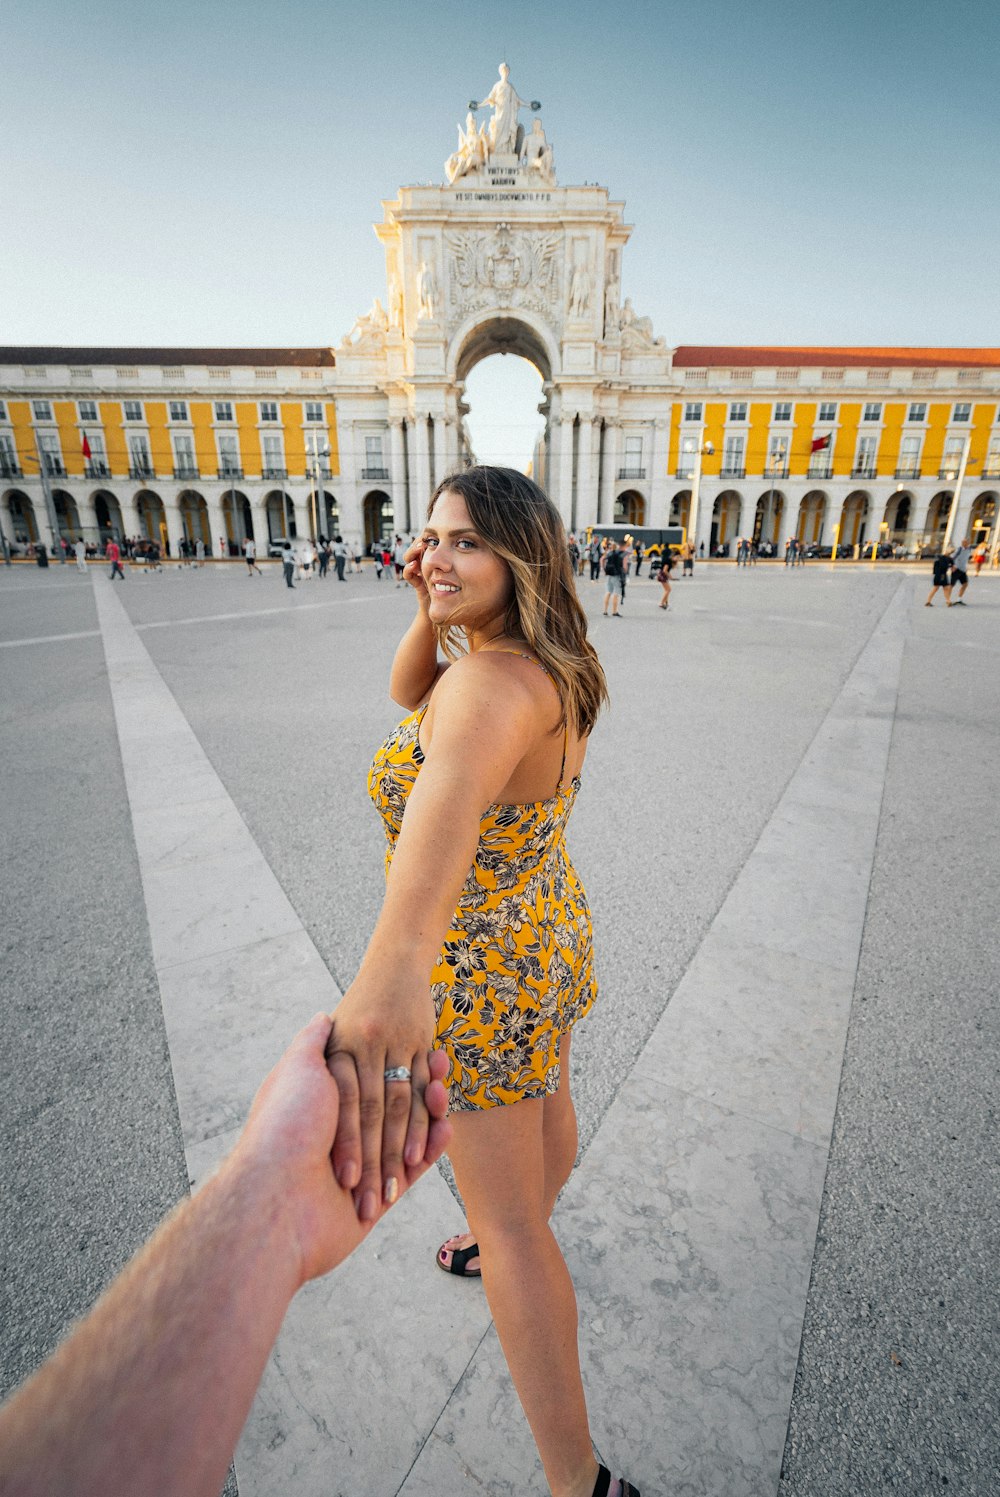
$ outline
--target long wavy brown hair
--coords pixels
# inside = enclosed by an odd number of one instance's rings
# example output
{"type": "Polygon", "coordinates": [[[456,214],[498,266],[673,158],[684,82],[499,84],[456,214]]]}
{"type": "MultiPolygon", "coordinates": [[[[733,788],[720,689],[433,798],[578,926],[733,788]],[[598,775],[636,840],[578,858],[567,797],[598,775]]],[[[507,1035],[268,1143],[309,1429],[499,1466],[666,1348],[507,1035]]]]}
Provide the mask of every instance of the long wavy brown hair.
{"type": "MultiPolygon", "coordinates": [[[[509,565],[513,580],[513,593],[503,624],[508,637],[522,639],[555,680],[564,712],[559,726],[568,720],[581,737],[591,732],[601,708],[608,702],[607,683],[596,652],[587,638],[587,618],[578,598],[569,556],[567,535],[557,509],[537,484],[514,469],[482,465],[448,476],[437,486],[428,509],[428,521],[439,496],[447,490],[463,497],[473,526],[492,551],[509,565]]],[[[450,660],[462,654],[463,632],[459,627],[437,626],[439,645],[450,660]]]]}

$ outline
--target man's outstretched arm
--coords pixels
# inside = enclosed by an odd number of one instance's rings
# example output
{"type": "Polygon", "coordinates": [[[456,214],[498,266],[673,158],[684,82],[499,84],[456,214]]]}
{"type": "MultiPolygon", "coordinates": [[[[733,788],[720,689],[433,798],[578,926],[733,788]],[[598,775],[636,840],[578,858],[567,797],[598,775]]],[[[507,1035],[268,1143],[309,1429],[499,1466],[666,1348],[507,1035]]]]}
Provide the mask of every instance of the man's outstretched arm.
{"type": "MultiPolygon", "coordinates": [[[[180,1205],[56,1352],[0,1411],[0,1495],[8,1497],[129,1497],[146,1491],[164,1497],[216,1497],[290,1299],[304,1282],[339,1264],[369,1232],[370,1225],[359,1222],[351,1194],[336,1183],[330,1158],[338,1118],[338,1093],[323,1056],[332,1021],[320,1014],[301,1032],[263,1084],[237,1146],[198,1195],[180,1205]]],[[[425,1159],[407,1175],[407,1188],[439,1157],[447,1144],[445,1056],[435,1051],[425,1096],[432,1119],[425,1159]]]]}

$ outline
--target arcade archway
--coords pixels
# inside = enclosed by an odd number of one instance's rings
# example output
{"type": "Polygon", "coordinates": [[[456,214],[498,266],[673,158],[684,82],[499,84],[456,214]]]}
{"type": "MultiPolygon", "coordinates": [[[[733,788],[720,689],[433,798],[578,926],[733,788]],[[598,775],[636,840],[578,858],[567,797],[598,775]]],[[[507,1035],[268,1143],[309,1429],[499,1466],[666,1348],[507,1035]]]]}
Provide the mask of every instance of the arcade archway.
{"type": "Polygon", "coordinates": [[[646,502],[643,496],[634,490],[628,490],[618,494],[615,500],[614,511],[614,523],[641,526],[646,525],[646,502]]]}
{"type": "Polygon", "coordinates": [[[368,493],[363,500],[364,540],[366,552],[371,550],[372,545],[377,541],[391,541],[394,533],[395,522],[393,504],[388,494],[382,491],[376,490],[368,493]]]}

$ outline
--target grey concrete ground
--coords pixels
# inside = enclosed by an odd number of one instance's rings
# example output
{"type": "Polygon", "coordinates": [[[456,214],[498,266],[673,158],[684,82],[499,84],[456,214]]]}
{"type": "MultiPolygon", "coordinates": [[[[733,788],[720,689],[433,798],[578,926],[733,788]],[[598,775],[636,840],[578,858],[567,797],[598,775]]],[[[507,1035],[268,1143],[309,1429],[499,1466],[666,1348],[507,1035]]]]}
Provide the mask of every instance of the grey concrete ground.
{"type": "MultiPolygon", "coordinates": [[[[631,1301],[611,1307],[662,1402],[642,1411],[614,1398],[594,1434],[626,1455],[644,1491],[814,1493],[992,1491],[1000,1453],[989,1412],[997,1405],[996,866],[997,803],[991,780],[1000,582],[984,575],[963,610],[923,610],[927,578],[888,568],[711,568],[675,586],[670,615],[656,612],[657,587],[632,583],[621,622],[599,618],[599,587],[580,582],[614,703],[594,739],[570,839],[594,909],[603,999],[573,1046],[583,1151],[563,1214],[593,1366],[614,1377],[617,1364],[601,1347],[604,1286],[631,1260],[615,1236],[633,1201],[606,1172],[644,1163],[643,1127],[659,1140],[649,1169],[676,1198],[649,1245],[634,1221],[626,1234],[641,1250],[633,1281],[662,1244],[669,1261],[631,1301]],[[726,1303],[725,1268],[693,1271],[666,1241],[702,1188],[696,1160],[730,1123],[752,1133],[764,1215],[752,1252],[762,1263],[781,1241],[780,1305],[765,1274],[760,1295],[779,1328],[759,1335],[771,1373],[727,1387],[735,1346],[693,1377],[681,1330],[664,1354],[638,1330],[644,1318],[663,1336],[680,1304],[726,1303]],[[793,1038],[744,1075],[719,1016],[734,994],[793,1038]],[[780,913],[752,901],[799,858],[804,941],[781,944],[780,913]],[[828,822],[808,823],[869,727],[885,751],[877,776],[859,774],[828,822]],[[792,1017],[792,988],[809,993],[810,1006],[792,1017]],[[579,1253],[611,1232],[599,1262],[579,1253]],[[808,940],[829,929],[831,946],[818,956],[808,940]],[[739,1406],[746,1424],[739,1440],[726,1438],[739,1406]]],[[[260,580],[235,567],[128,577],[98,618],[91,581],[68,569],[0,571],[0,667],[4,769],[4,1151],[2,1210],[4,1387],[23,1377],[138,1243],[234,1124],[233,1110],[195,1095],[188,1065],[202,1022],[179,995],[184,942],[213,941],[210,918],[196,925],[162,913],[170,869],[150,879],[140,756],[116,730],[104,646],[140,640],[158,698],[198,749],[294,914],[305,973],[316,952],[332,991],[349,982],[379,908],[382,836],[363,789],[371,749],[399,716],[385,695],[387,663],[411,607],[406,593],[371,576],[284,589],[273,570],[260,580]]],[[[344,1492],[497,1490],[511,1446],[538,1489],[489,1337],[477,1290],[437,1275],[428,1257],[453,1225],[447,1195],[428,1187],[365,1280],[369,1293],[387,1295],[383,1273],[399,1274],[402,1292],[430,1299],[452,1349],[430,1380],[434,1396],[394,1455],[342,1479],[344,1492]],[[471,1461],[461,1430],[493,1429],[471,1461]]],[[[754,1208],[737,1172],[711,1231],[747,1244],[754,1208]]],[[[264,1463],[250,1432],[240,1490],[283,1491],[286,1473],[264,1463]]],[[[290,1003],[244,1068],[304,1015],[290,1003]]],[[[260,1420],[285,1418],[277,1393],[265,1389],[260,1420]]]]}

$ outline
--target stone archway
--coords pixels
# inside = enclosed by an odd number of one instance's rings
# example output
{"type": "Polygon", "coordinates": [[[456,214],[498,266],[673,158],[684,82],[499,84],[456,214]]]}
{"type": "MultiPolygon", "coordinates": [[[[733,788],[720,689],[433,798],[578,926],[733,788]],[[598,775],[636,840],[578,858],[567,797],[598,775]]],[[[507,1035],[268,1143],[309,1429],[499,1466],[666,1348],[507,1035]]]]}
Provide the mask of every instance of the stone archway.
{"type": "Polygon", "coordinates": [[[364,544],[366,552],[370,552],[371,548],[376,541],[391,541],[395,531],[395,521],[393,504],[389,495],[383,491],[373,490],[365,496],[363,504],[364,528],[364,544]]]}
{"type": "Polygon", "coordinates": [[[13,490],[5,496],[4,504],[10,519],[12,539],[20,545],[33,545],[39,540],[40,536],[33,503],[29,496],[21,491],[13,490]]]}
{"type": "Polygon", "coordinates": [[[184,538],[190,544],[196,546],[200,540],[203,544],[207,555],[211,556],[213,551],[207,504],[205,498],[197,491],[188,489],[179,494],[178,505],[184,538]]]}
{"type": "Polygon", "coordinates": [[[73,543],[83,535],[76,499],[65,490],[55,489],[52,493],[52,499],[57,521],[59,537],[73,543]]]}
{"type": "Polygon", "coordinates": [[[848,495],[844,503],[841,515],[838,540],[840,546],[854,547],[864,545],[870,509],[870,497],[865,491],[857,490],[848,495]]]}
{"type": "Polygon", "coordinates": [[[282,490],[272,490],[265,496],[264,507],[267,518],[268,534],[269,541],[284,538],[293,539],[297,538],[297,532],[294,505],[290,496],[282,490]]]}
{"type": "Polygon", "coordinates": [[[689,488],[675,493],[671,501],[667,523],[671,526],[679,526],[683,528],[686,540],[694,540],[688,534],[690,523],[692,492],[689,488]]]}
{"type": "Polygon", "coordinates": [[[977,495],[971,507],[968,531],[973,547],[982,543],[987,545],[992,549],[997,537],[997,521],[1000,516],[1000,495],[995,491],[986,491],[977,495]]]}
{"type": "Polygon", "coordinates": [[[729,546],[735,536],[741,513],[741,500],[738,491],[730,489],[719,492],[713,505],[710,538],[710,554],[715,554],[719,549],[729,546]]]}
{"type": "Polygon", "coordinates": [[[93,496],[93,504],[102,550],[109,540],[120,541],[124,539],[125,533],[120,505],[116,496],[108,491],[98,490],[93,496]]]}
{"type": "Polygon", "coordinates": [[[635,526],[646,526],[646,502],[644,497],[638,492],[634,490],[627,490],[618,494],[615,500],[614,509],[614,523],[635,526]]]}
{"type": "Polygon", "coordinates": [[[169,554],[167,529],[164,505],[159,495],[149,490],[142,490],[135,497],[135,509],[140,522],[144,538],[157,543],[164,554],[169,554]]]}
{"type": "Polygon", "coordinates": [[[828,500],[823,490],[811,490],[805,494],[800,502],[797,525],[795,533],[800,543],[806,546],[821,544],[826,520],[828,500]]]}
{"type": "Polygon", "coordinates": [[[932,499],[928,508],[924,530],[925,541],[931,544],[942,541],[948,525],[953,499],[952,491],[938,491],[932,499]]]}

